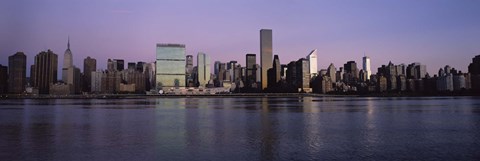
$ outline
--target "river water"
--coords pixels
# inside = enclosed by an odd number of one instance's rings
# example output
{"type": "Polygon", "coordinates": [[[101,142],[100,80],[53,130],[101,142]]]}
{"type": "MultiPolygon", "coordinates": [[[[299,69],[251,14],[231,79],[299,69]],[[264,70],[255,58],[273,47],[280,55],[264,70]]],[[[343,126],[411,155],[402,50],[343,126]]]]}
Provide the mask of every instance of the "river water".
{"type": "Polygon", "coordinates": [[[190,97],[183,98],[109,99],[78,99],[0,100],[0,160],[97,160],[102,161],[115,160],[251,160],[480,160],[480,97],[423,97],[407,98],[319,97],[232,98],[206,98],[190,97]]]}

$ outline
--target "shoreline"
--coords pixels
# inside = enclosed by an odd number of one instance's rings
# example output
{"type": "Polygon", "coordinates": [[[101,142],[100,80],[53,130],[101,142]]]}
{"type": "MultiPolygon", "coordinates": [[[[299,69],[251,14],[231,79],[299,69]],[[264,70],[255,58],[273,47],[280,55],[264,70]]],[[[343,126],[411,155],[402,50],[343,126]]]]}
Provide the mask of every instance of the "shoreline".
{"type": "Polygon", "coordinates": [[[103,94],[81,95],[0,95],[0,100],[11,99],[132,99],[155,98],[209,98],[222,97],[226,98],[237,97],[245,98],[262,97],[262,98],[269,97],[320,97],[459,97],[468,96],[477,97],[480,95],[470,95],[448,94],[429,95],[409,94],[393,94],[389,93],[379,94],[366,94],[362,95],[344,94],[345,95],[337,94],[327,94],[305,93],[233,93],[231,94],[217,94],[195,95],[191,95],[187,94],[183,95],[169,94],[156,95],[136,94],[103,94]]]}
{"type": "Polygon", "coordinates": [[[171,94],[153,95],[137,94],[106,94],[84,95],[64,95],[60,96],[56,95],[4,95],[0,97],[0,100],[5,99],[132,99],[153,98],[190,98],[188,97],[196,98],[194,97],[201,98],[205,98],[226,97],[224,98],[237,97],[249,98],[256,97],[357,97],[353,95],[334,95],[318,94],[296,93],[242,93],[240,94],[221,94],[191,95],[187,94],[183,95],[171,94]]]}

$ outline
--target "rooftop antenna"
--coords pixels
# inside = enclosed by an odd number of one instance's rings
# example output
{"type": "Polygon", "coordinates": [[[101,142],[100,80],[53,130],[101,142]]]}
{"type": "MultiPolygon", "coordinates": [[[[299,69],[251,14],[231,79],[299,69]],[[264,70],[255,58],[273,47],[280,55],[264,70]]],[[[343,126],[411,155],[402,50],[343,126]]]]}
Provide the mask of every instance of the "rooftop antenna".
{"type": "Polygon", "coordinates": [[[68,38],[67,48],[70,49],[70,46],[69,35],[68,38]]]}

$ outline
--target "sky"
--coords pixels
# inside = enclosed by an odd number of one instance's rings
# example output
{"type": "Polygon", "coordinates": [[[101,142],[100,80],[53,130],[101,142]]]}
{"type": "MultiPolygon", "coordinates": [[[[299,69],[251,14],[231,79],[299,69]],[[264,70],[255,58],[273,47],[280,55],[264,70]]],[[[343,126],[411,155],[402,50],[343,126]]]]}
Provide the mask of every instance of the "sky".
{"type": "Polygon", "coordinates": [[[480,1],[476,0],[240,0],[236,1],[220,0],[0,0],[0,64],[8,65],[8,57],[18,51],[24,52],[27,56],[27,67],[33,64],[35,55],[48,49],[59,55],[59,69],[63,63],[63,55],[67,47],[67,40],[69,36],[75,65],[83,70],[83,59],[89,56],[97,59],[97,69],[105,69],[107,59],[123,59],[127,62],[155,62],[155,43],[175,43],[186,44],[187,55],[194,55],[195,61],[198,52],[204,52],[210,56],[212,66],[214,61],[228,62],[233,59],[245,66],[245,54],[251,53],[257,54],[257,62],[260,62],[260,53],[259,31],[264,28],[273,30],[273,53],[279,55],[282,64],[307,56],[312,49],[318,49],[318,70],[326,68],[332,62],[337,68],[351,60],[356,61],[360,69],[363,55],[371,57],[372,72],[376,73],[378,67],[390,61],[395,64],[419,62],[426,65],[430,75],[436,74],[439,68],[449,65],[464,72],[475,55],[480,55],[480,1]]]}

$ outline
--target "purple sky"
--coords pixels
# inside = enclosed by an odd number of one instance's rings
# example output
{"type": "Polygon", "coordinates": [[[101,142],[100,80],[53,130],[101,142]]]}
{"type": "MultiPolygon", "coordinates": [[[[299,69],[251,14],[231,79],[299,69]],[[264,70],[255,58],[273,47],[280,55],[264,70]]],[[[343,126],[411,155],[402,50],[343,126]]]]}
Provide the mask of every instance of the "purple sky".
{"type": "Polygon", "coordinates": [[[338,68],[350,60],[355,60],[360,68],[364,52],[371,58],[374,74],[377,67],[391,60],[394,64],[420,62],[427,65],[427,70],[431,75],[436,74],[439,68],[447,64],[465,72],[472,58],[480,53],[480,1],[476,0],[387,0],[334,0],[330,1],[304,0],[277,0],[273,1],[243,0],[234,1],[216,0],[201,1],[169,0],[164,1],[156,0],[141,1],[137,0],[0,0],[0,64],[7,64],[7,57],[18,51],[26,52],[29,66],[33,63],[34,56],[43,50],[50,49],[59,55],[59,67],[63,62],[63,56],[69,35],[75,65],[83,69],[83,59],[88,56],[96,58],[98,63],[97,68],[105,70],[107,58],[125,59],[126,62],[137,61],[151,62],[155,60],[155,43],[179,43],[186,44],[187,54],[192,54],[196,58],[197,52],[204,52],[211,56],[212,62],[217,60],[223,62],[235,60],[245,66],[245,53],[255,53],[259,63],[259,29],[268,28],[273,30],[273,51],[280,56],[280,62],[285,63],[305,56],[313,49],[319,49],[319,69],[325,68],[332,62],[338,68]]]}

